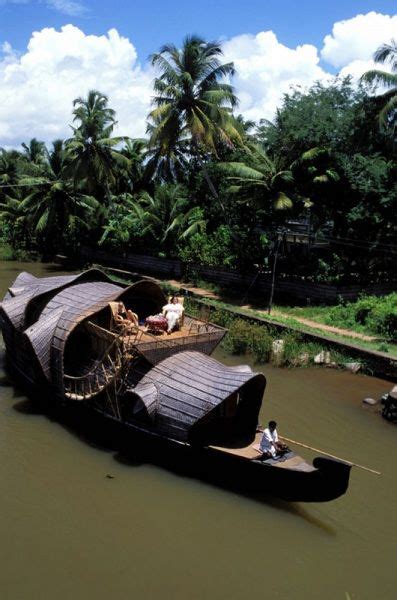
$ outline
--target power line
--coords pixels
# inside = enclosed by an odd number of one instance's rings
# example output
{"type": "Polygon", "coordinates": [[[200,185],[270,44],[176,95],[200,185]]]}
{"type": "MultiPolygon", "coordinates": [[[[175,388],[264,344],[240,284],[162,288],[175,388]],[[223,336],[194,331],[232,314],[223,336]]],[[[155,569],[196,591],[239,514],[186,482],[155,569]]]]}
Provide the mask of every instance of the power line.
{"type": "Polygon", "coordinates": [[[0,185],[0,188],[21,187],[31,187],[47,185],[51,185],[55,182],[44,182],[40,183],[22,184],[14,184],[0,185]]]}
{"type": "Polygon", "coordinates": [[[389,244],[377,241],[378,240],[371,241],[367,241],[361,238],[356,239],[350,238],[344,238],[326,237],[326,236],[318,240],[321,241],[321,239],[325,239],[325,240],[339,243],[356,245],[369,246],[369,247],[375,245],[379,247],[383,247],[385,249],[397,249],[397,245],[393,244],[389,244]]]}

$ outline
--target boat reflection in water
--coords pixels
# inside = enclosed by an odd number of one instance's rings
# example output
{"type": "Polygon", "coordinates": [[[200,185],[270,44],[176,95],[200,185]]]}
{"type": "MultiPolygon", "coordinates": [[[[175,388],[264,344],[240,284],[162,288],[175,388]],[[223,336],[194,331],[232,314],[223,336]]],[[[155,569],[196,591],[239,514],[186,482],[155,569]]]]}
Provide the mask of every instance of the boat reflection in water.
{"type": "Polygon", "coordinates": [[[153,461],[188,469],[202,477],[208,477],[249,491],[264,491],[282,499],[294,501],[325,501],[340,497],[348,487],[351,464],[319,456],[310,464],[292,452],[280,459],[263,460],[258,448],[261,434],[257,432],[258,417],[266,382],[264,375],[244,365],[228,367],[209,356],[224,336],[226,330],[207,321],[185,315],[177,330],[169,335],[149,332],[144,324],[148,316],[158,314],[168,300],[155,281],[143,280],[126,287],[116,284],[103,272],[92,269],[77,275],[37,278],[25,272],[21,273],[9,289],[0,307],[1,324],[6,348],[8,370],[32,393],[44,395],[53,403],[104,417],[116,434],[134,446],[142,446],[153,461]],[[140,325],[114,323],[114,302],[123,302],[125,307],[138,315],[140,325]]]}

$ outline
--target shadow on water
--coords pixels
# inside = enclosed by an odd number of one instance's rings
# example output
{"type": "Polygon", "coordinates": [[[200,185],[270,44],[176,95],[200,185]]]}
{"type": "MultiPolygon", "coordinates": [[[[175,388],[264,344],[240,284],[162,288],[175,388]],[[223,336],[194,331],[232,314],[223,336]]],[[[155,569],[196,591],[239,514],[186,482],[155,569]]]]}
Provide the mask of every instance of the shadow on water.
{"type": "Polygon", "coordinates": [[[105,420],[99,415],[85,409],[74,410],[69,408],[55,409],[39,399],[29,399],[18,389],[14,387],[14,398],[24,398],[13,404],[13,409],[20,414],[27,416],[43,416],[52,422],[56,423],[81,442],[99,451],[113,453],[113,457],[116,462],[126,467],[135,468],[151,465],[164,469],[177,477],[200,481],[205,485],[231,493],[258,503],[303,519],[307,523],[321,530],[328,535],[332,536],[336,535],[336,530],[313,515],[298,502],[288,502],[262,492],[247,491],[236,485],[223,481],[217,476],[199,471],[183,461],[164,462],[161,456],[152,456],[141,447],[137,448],[131,445],[131,438],[127,435],[118,435],[114,428],[114,424],[105,420]]]}
{"type": "Polygon", "coordinates": [[[199,480],[204,484],[239,496],[260,504],[292,515],[301,518],[309,524],[318,528],[328,535],[333,536],[337,535],[337,530],[333,527],[313,515],[298,502],[290,502],[283,500],[262,492],[254,492],[245,490],[238,486],[223,482],[219,480],[215,482],[213,477],[210,478],[196,473],[189,473],[188,469],[177,465],[164,465],[161,459],[147,461],[141,454],[137,454],[126,451],[121,451],[114,454],[114,459],[119,463],[125,466],[135,467],[142,466],[149,464],[165,469],[177,477],[199,480]]]}

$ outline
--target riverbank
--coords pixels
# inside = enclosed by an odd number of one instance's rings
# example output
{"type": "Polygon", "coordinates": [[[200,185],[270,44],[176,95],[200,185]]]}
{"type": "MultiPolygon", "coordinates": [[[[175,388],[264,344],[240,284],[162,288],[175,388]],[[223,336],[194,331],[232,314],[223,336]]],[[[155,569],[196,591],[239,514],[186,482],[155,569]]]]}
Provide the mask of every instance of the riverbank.
{"type": "MultiPolygon", "coordinates": [[[[230,329],[223,342],[223,347],[232,354],[247,354],[260,363],[270,362],[279,366],[306,367],[313,364],[330,368],[346,368],[354,372],[360,371],[397,381],[397,352],[393,354],[380,351],[367,346],[372,343],[360,339],[359,343],[336,335],[325,335],[288,317],[284,319],[273,315],[264,315],[264,312],[222,301],[216,292],[187,285],[177,280],[159,279],[158,281],[165,291],[182,293],[185,297],[187,310],[200,317],[230,329]],[[273,349],[273,344],[279,340],[283,341],[273,349]]],[[[110,273],[115,279],[124,283],[135,280],[144,275],[97,265],[110,273]]]]}

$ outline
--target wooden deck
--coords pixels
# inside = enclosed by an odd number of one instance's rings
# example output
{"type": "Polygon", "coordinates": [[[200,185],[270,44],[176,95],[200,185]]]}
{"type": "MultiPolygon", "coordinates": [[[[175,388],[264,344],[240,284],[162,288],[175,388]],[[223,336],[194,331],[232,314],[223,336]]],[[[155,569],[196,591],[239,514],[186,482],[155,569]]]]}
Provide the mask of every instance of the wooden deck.
{"type": "MultiPolygon", "coordinates": [[[[259,449],[259,445],[263,434],[259,431],[250,445],[238,448],[232,447],[216,446],[210,445],[209,447],[223,452],[251,460],[259,459],[262,454],[259,449]]],[[[269,460],[269,465],[279,468],[288,469],[299,471],[311,472],[316,470],[315,468],[295,453],[293,457],[281,461],[273,460],[269,460]]]]}
{"type": "Polygon", "coordinates": [[[191,331],[190,327],[184,326],[179,330],[174,331],[169,334],[164,332],[157,334],[148,333],[146,327],[140,325],[139,329],[141,333],[137,341],[138,344],[142,342],[159,341],[164,341],[177,339],[195,335],[198,333],[196,330],[191,331]]]}

